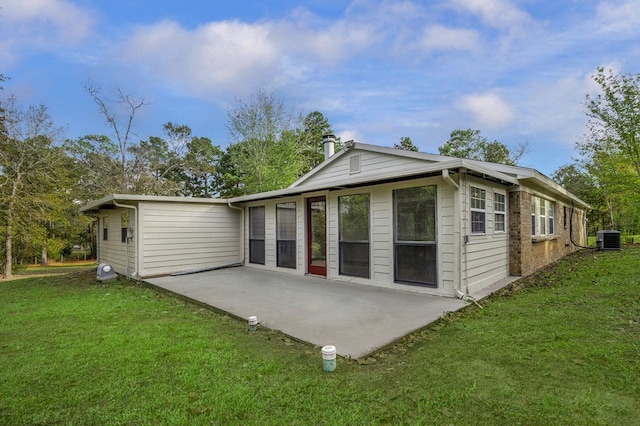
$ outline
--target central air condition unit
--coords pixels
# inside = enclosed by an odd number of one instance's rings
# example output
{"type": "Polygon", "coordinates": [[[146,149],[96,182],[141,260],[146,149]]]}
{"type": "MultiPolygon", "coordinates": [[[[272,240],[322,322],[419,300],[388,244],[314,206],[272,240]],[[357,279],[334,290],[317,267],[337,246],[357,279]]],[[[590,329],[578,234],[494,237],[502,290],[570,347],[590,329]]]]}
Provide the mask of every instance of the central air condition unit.
{"type": "Polygon", "coordinates": [[[621,250],[621,235],[620,231],[610,230],[604,230],[599,232],[598,230],[596,240],[598,250],[621,250]]]}

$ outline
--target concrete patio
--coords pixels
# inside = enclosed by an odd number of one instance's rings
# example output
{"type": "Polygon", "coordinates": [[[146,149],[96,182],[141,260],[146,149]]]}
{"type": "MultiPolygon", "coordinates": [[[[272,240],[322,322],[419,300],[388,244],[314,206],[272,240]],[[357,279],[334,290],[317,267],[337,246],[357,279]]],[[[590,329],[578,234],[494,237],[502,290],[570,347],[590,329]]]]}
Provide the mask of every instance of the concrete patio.
{"type": "MultiPolygon", "coordinates": [[[[312,343],[317,346],[334,345],[339,355],[362,358],[392,343],[407,334],[423,327],[441,317],[444,312],[457,311],[468,304],[460,299],[434,296],[399,289],[395,290],[306,276],[296,276],[284,273],[241,267],[235,267],[187,275],[159,277],[144,280],[153,285],[184,297],[210,306],[244,320],[250,316],[257,316],[261,326],[278,330],[294,338],[312,343]]],[[[498,283],[477,298],[483,297],[512,281],[513,279],[498,283]]]]}

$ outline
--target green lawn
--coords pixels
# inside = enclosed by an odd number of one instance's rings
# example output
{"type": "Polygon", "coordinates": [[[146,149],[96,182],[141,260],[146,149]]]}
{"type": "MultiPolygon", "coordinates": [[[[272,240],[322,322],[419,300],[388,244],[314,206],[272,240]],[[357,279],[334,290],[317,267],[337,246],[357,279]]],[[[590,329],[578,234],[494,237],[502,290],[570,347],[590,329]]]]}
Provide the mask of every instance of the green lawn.
{"type": "Polygon", "coordinates": [[[363,361],[339,359],[335,373],[324,373],[319,348],[289,340],[278,332],[263,329],[249,334],[244,323],[129,282],[97,283],[94,270],[82,270],[63,275],[0,281],[0,424],[164,424],[168,425],[221,424],[263,425],[268,424],[450,424],[461,425],[520,424],[637,425],[640,413],[640,247],[629,247],[622,251],[592,252],[585,250],[482,301],[483,310],[473,305],[409,336],[393,348],[363,361]]]}

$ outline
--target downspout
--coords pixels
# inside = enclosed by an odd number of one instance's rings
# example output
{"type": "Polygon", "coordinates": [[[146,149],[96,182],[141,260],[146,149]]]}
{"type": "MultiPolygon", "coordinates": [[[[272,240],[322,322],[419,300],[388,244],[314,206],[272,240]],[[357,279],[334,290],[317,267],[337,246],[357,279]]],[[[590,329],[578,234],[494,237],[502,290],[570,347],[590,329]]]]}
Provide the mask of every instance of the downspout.
{"type": "MultiPolygon", "coordinates": [[[[138,211],[137,207],[129,205],[120,204],[114,200],[113,203],[116,207],[125,208],[134,210],[135,220],[135,233],[133,237],[134,239],[134,271],[130,278],[136,277],[138,282],[140,281],[139,270],[138,272],[139,250],[139,222],[139,218],[138,211]]],[[[127,265],[129,260],[127,255],[127,265]]]]}
{"type": "MultiPolygon", "coordinates": [[[[468,216],[464,227],[460,226],[462,237],[462,247],[460,251],[460,267],[464,266],[464,274],[460,270],[460,282],[459,287],[456,291],[456,297],[468,302],[472,302],[481,309],[484,308],[469,294],[468,281],[467,250],[467,244],[469,240],[468,234],[466,232],[470,218],[468,216]],[[463,281],[464,283],[464,292],[463,289],[463,281]]],[[[467,189],[465,176],[466,170],[464,169],[460,169],[460,184],[457,183],[450,177],[448,168],[447,169],[442,170],[442,177],[445,182],[457,190],[462,186],[464,190],[467,189]]],[[[466,191],[461,191],[464,198],[460,199],[460,203],[466,203],[466,191]]],[[[469,209],[461,209],[463,216],[467,211],[469,209]]],[[[454,214],[458,210],[454,209],[454,214]]]]}
{"type": "Polygon", "coordinates": [[[455,189],[459,189],[459,185],[450,177],[448,169],[443,169],[442,172],[442,176],[443,180],[451,186],[455,188],[455,189]]]}
{"type": "Polygon", "coordinates": [[[244,267],[245,261],[245,237],[244,233],[245,227],[244,216],[245,210],[244,208],[232,205],[231,201],[228,201],[228,207],[233,208],[231,209],[239,210],[241,213],[240,241],[241,249],[241,262],[244,267]]]}
{"type": "Polygon", "coordinates": [[[468,279],[468,264],[467,245],[470,239],[468,232],[467,234],[470,218],[469,207],[467,204],[467,190],[466,169],[460,169],[460,186],[462,187],[460,203],[466,208],[461,208],[462,215],[467,217],[462,221],[461,227],[462,241],[462,248],[460,253],[461,279],[459,291],[465,297],[469,296],[468,279]]]}
{"type": "MultiPolygon", "coordinates": [[[[461,298],[461,299],[465,297],[465,293],[462,290],[462,254],[461,256],[462,248],[462,243],[458,248],[459,252],[458,273],[459,278],[458,283],[458,288],[455,289],[456,297],[461,298]]],[[[456,190],[456,191],[460,189],[460,185],[452,179],[449,173],[449,169],[442,169],[442,177],[445,183],[456,190]]],[[[458,224],[461,235],[462,233],[462,226],[460,226],[461,222],[459,216],[458,209],[454,207],[454,222],[458,224]]],[[[459,196],[460,193],[458,191],[458,198],[460,203],[463,203],[459,196]]],[[[460,241],[460,235],[457,240],[460,241]]],[[[455,238],[455,231],[454,236],[455,238]]]]}

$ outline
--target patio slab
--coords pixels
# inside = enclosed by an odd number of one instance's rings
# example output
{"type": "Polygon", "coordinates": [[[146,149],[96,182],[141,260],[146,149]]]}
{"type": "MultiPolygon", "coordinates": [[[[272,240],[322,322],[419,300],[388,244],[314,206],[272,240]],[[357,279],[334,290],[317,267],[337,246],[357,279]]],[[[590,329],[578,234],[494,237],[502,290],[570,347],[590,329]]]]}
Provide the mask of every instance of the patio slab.
{"type": "Polygon", "coordinates": [[[312,343],[317,346],[334,345],[339,355],[362,358],[387,346],[402,337],[442,317],[443,313],[455,311],[468,304],[460,299],[435,296],[410,291],[389,289],[309,276],[297,276],[280,272],[266,271],[245,267],[234,267],[186,275],[145,279],[150,284],[223,311],[242,319],[257,315],[261,326],[278,330],[294,338],[312,343]]]}

